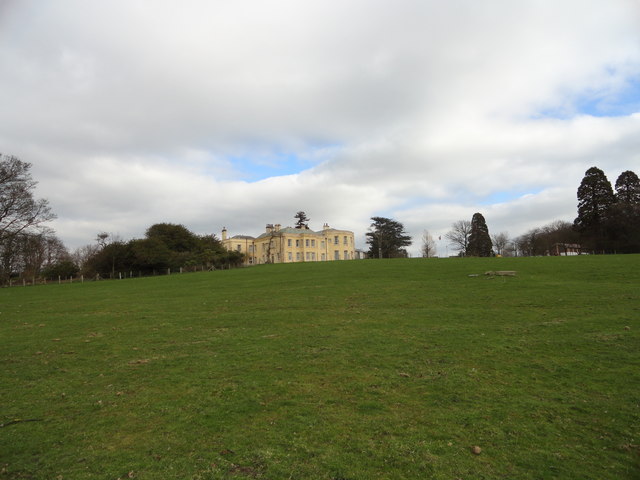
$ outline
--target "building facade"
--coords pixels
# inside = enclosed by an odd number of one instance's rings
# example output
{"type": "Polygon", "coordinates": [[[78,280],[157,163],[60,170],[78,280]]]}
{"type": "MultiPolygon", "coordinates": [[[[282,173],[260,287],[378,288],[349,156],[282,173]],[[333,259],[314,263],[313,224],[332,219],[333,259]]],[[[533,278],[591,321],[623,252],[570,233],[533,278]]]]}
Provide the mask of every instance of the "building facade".
{"type": "Polygon", "coordinates": [[[351,260],[356,258],[356,251],[353,231],[335,229],[324,223],[322,231],[314,231],[307,228],[296,228],[288,227],[282,228],[280,224],[266,224],[266,231],[257,237],[242,235],[229,236],[225,226],[222,231],[222,243],[227,250],[236,251],[245,254],[245,264],[250,265],[269,263],[287,263],[344,260],[351,260]]]}

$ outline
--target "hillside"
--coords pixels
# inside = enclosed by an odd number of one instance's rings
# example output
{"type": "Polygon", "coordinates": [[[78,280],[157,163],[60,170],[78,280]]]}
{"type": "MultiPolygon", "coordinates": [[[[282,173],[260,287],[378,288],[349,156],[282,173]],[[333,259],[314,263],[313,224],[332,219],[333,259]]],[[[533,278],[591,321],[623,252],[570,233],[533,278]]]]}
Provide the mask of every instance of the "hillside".
{"type": "Polygon", "coordinates": [[[0,479],[211,479],[234,478],[366,479],[543,478],[619,479],[640,477],[640,405],[640,255],[544,258],[377,260],[257,266],[252,268],[136,279],[0,289],[0,479]],[[486,277],[487,270],[516,270],[516,277],[486,277]]]}

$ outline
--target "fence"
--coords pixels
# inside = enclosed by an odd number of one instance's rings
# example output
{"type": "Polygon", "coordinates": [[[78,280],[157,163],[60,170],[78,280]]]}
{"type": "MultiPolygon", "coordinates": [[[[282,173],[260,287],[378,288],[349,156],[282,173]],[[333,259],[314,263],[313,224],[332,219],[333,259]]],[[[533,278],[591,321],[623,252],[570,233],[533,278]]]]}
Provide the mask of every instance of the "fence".
{"type": "Polygon", "coordinates": [[[136,278],[146,278],[156,276],[163,276],[175,274],[191,273],[208,271],[225,270],[229,270],[233,268],[244,268],[243,265],[224,264],[217,267],[213,266],[195,266],[181,267],[178,269],[155,270],[150,273],[139,271],[115,272],[107,276],[101,276],[99,273],[94,276],[89,276],[81,275],[65,277],[60,276],[56,277],[50,277],[32,276],[28,278],[20,275],[9,278],[8,282],[0,287],[22,287],[53,284],[66,284],[92,282],[108,280],[120,280],[136,278]]]}

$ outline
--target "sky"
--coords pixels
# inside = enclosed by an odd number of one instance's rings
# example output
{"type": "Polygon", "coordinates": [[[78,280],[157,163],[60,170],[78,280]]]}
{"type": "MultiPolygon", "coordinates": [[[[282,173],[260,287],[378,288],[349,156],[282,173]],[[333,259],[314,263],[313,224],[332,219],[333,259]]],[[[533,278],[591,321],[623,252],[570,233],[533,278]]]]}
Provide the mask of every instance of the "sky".
{"type": "Polygon", "coordinates": [[[180,223],[196,233],[260,235],[268,222],[293,226],[295,212],[305,211],[315,231],[324,225],[355,231],[357,247],[366,249],[365,236],[373,215],[401,221],[415,240],[408,252],[417,257],[425,229],[435,238],[439,255],[454,253],[443,237],[456,220],[470,220],[475,212],[483,213],[491,234],[506,232],[513,237],[556,220],[574,221],[577,188],[587,169],[597,165],[613,183],[625,169],[640,173],[640,0],[392,0],[109,0],[0,0],[0,152],[31,162],[37,197],[48,199],[58,218],[50,224],[70,250],[94,242],[97,232],[109,232],[125,240],[143,237],[146,228],[158,222],[180,223]]]}

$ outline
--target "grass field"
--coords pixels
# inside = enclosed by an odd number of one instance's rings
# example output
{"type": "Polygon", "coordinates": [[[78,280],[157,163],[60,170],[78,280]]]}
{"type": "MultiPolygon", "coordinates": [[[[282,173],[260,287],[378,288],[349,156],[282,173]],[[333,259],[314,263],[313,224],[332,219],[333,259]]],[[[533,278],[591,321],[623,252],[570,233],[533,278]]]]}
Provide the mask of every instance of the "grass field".
{"type": "Polygon", "coordinates": [[[0,289],[0,479],[334,479],[640,479],[640,255],[544,258],[378,260],[261,266],[245,269],[93,283],[0,289]],[[488,270],[517,270],[516,277],[468,276],[488,270]]]}

